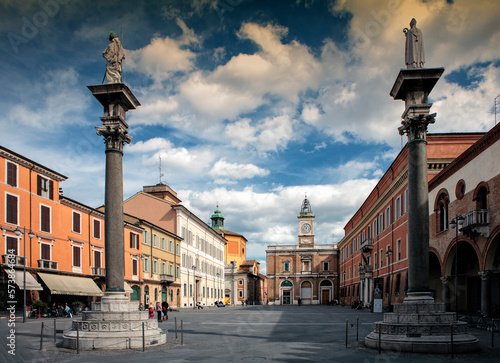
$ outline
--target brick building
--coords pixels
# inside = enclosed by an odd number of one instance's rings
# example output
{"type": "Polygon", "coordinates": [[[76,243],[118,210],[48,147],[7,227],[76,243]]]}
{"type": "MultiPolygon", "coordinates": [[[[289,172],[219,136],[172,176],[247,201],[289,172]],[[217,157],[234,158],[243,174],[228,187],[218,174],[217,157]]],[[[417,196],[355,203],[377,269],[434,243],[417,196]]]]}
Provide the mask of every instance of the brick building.
{"type": "Polygon", "coordinates": [[[314,236],[314,217],[309,200],[305,197],[298,217],[299,225],[298,245],[284,245],[268,246],[266,251],[267,261],[267,291],[269,304],[280,305],[298,304],[300,299],[301,304],[328,304],[338,299],[338,286],[337,282],[338,272],[338,257],[336,245],[327,244],[316,244],[314,236]]]}
{"type": "MultiPolygon", "coordinates": [[[[406,145],[398,155],[359,209],[351,218],[344,228],[345,235],[338,244],[340,259],[340,299],[347,304],[357,301],[362,301],[364,305],[372,305],[374,290],[379,287],[384,306],[403,302],[407,285],[407,269],[408,265],[407,252],[407,202],[408,152],[406,145]]],[[[428,180],[432,179],[445,167],[483,135],[479,133],[467,134],[427,134],[427,150],[428,180]]]]}

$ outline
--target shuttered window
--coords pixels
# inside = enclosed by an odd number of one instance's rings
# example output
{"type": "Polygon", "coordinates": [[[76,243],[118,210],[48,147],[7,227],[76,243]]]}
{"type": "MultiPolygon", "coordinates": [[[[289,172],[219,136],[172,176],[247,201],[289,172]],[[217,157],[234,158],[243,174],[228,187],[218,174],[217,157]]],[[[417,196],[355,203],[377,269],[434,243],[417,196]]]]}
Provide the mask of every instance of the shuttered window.
{"type": "Polygon", "coordinates": [[[6,222],[9,223],[17,225],[18,223],[18,197],[7,193],[6,198],[6,222]]]}
{"type": "Polygon", "coordinates": [[[14,187],[17,187],[17,165],[13,163],[9,162],[7,162],[7,184],[14,187]]]}
{"type": "Polygon", "coordinates": [[[40,216],[41,222],[41,231],[49,233],[51,232],[51,228],[50,227],[51,223],[50,208],[42,205],[40,209],[41,217],[40,216]]]}

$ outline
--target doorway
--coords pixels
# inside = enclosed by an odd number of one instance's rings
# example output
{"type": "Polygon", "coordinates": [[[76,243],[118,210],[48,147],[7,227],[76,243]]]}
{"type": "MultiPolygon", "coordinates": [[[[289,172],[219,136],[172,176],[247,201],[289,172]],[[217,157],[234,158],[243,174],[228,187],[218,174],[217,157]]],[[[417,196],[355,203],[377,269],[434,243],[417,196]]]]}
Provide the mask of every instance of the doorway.
{"type": "Polygon", "coordinates": [[[283,300],[282,304],[285,305],[289,305],[291,300],[291,290],[285,290],[284,289],[282,298],[283,300]]]}
{"type": "Polygon", "coordinates": [[[330,291],[328,290],[322,290],[322,304],[325,305],[329,303],[330,301],[330,291]]]}

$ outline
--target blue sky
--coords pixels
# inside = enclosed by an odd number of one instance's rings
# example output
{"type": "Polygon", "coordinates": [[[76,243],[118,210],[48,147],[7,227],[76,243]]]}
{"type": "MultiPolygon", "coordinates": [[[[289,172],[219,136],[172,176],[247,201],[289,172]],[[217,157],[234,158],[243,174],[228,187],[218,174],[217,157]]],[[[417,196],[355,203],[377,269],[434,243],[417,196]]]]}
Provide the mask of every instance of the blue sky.
{"type": "Polygon", "coordinates": [[[187,207],[207,222],[218,202],[227,228],[248,238],[247,258],[257,259],[265,271],[265,249],[269,244],[297,244],[297,215],[306,192],[316,216],[316,242],[331,243],[342,239],[344,225],[358,208],[402,147],[397,130],[404,103],[390,99],[389,92],[400,68],[404,68],[404,29],[414,16],[424,35],[426,67],[446,67],[446,73],[432,92],[433,111],[438,113],[436,124],[430,126],[429,132],[485,132],[494,125],[493,100],[500,92],[500,1],[337,0],[257,1],[246,0],[134,1],[3,0],[0,6],[2,16],[0,46],[1,86],[0,144],[56,170],[70,178],[62,184],[64,194],[96,208],[104,202],[104,143],[94,132],[103,110],[85,86],[101,83],[106,66],[101,54],[108,44],[107,35],[110,29],[121,35],[127,58],[124,64],[124,79],[143,106],[128,114],[132,144],[126,146],[124,160],[124,197],[160,181],[159,163],[162,159],[162,181],[168,183],[187,207]]]}

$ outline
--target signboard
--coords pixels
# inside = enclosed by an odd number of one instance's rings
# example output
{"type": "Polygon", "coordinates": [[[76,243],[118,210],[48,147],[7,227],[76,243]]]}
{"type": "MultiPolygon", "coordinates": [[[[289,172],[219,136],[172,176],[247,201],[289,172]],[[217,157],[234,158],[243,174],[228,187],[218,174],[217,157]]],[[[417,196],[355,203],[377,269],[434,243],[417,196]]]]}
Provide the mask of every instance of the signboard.
{"type": "Polygon", "coordinates": [[[374,281],[373,298],[373,312],[382,312],[383,291],[383,282],[384,282],[383,278],[374,278],[373,281],[374,281]]]}

